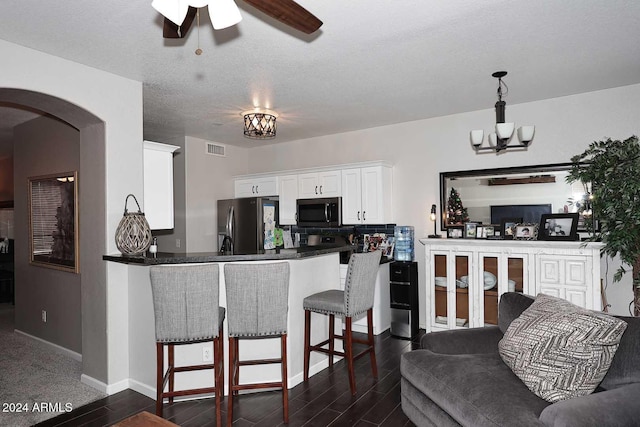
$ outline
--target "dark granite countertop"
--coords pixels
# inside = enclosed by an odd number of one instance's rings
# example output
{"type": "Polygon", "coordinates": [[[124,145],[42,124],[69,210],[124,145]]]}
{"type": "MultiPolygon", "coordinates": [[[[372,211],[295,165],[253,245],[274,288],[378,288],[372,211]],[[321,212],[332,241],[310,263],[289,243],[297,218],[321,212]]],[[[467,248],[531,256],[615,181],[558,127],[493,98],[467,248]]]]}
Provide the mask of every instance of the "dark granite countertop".
{"type": "Polygon", "coordinates": [[[103,260],[129,264],[144,265],[172,264],[191,263],[220,262],[247,261],[284,260],[297,259],[347,251],[353,251],[356,247],[349,245],[324,245],[322,246],[310,246],[286,249],[261,250],[256,253],[250,254],[228,254],[222,255],[216,252],[177,253],[161,252],[138,256],[130,256],[121,254],[109,255],[104,255],[103,260]]]}

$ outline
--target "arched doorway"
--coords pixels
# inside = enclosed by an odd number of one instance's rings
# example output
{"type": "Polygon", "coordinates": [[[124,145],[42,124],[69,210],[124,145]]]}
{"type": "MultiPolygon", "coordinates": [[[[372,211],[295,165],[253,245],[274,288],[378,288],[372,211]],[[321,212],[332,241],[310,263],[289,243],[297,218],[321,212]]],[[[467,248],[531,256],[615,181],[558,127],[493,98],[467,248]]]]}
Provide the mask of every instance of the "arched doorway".
{"type": "MultiPolygon", "coordinates": [[[[79,141],[79,167],[80,181],[78,199],[79,204],[80,296],[76,304],[80,310],[81,350],[83,357],[83,373],[93,378],[106,378],[106,326],[107,320],[106,293],[106,268],[100,257],[105,251],[106,220],[105,123],[94,114],[65,100],[46,94],[22,89],[0,88],[0,104],[23,107],[43,113],[74,128],[77,132],[79,141]]],[[[16,290],[16,313],[20,310],[33,309],[29,296],[16,290]]],[[[55,295],[45,296],[51,305],[56,303],[55,295]]],[[[20,283],[20,271],[16,271],[16,283],[20,283]]],[[[42,285],[39,291],[45,293],[49,290],[42,285]]],[[[25,210],[23,204],[15,208],[25,210]]],[[[17,215],[27,214],[18,210],[17,215]]]]}

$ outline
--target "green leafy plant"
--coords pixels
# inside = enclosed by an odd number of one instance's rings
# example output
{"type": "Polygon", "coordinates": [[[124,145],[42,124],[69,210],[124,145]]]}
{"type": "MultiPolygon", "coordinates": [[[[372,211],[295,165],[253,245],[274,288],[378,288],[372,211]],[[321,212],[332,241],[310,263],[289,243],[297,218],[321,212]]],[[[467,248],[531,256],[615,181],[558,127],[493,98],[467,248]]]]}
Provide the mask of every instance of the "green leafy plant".
{"type": "Polygon", "coordinates": [[[631,266],[634,301],[634,316],[640,316],[640,143],[637,136],[633,136],[623,141],[608,139],[591,143],[584,153],[572,157],[572,168],[566,180],[570,183],[581,181],[585,186],[590,182],[591,190],[590,198],[593,215],[599,222],[601,228],[593,230],[589,240],[604,242],[603,252],[612,257],[618,255],[623,262],[614,276],[614,281],[619,281],[631,266]]]}

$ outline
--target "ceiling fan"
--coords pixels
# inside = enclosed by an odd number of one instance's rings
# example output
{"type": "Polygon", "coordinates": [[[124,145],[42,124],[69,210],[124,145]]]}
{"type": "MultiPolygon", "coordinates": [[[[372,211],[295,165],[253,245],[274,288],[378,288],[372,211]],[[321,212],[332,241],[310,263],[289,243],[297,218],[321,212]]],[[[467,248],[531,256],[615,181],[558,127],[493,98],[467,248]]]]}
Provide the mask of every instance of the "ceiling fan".
{"type": "MultiPolygon", "coordinates": [[[[214,29],[222,29],[237,24],[242,19],[234,0],[152,0],[152,7],[164,16],[163,38],[184,38],[197,14],[197,9],[208,5],[210,16],[214,29]]],[[[316,31],[324,23],[293,0],[243,0],[247,3],[266,14],[287,25],[306,34],[310,34],[316,31]]]]}

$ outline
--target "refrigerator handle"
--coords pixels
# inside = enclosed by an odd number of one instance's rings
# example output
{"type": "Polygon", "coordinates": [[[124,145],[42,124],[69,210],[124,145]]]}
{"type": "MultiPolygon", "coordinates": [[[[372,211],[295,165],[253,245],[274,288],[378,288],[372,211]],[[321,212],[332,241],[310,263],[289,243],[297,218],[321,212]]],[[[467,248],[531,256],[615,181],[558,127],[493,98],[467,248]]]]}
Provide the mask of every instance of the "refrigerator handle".
{"type": "Polygon", "coordinates": [[[235,212],[234,207],[233,205],[229,207],[229,210],[227,218],[227,234],[230,240],[230,248],[233,254],[234,244],[234,234],[235,216],[235,212]]]}

